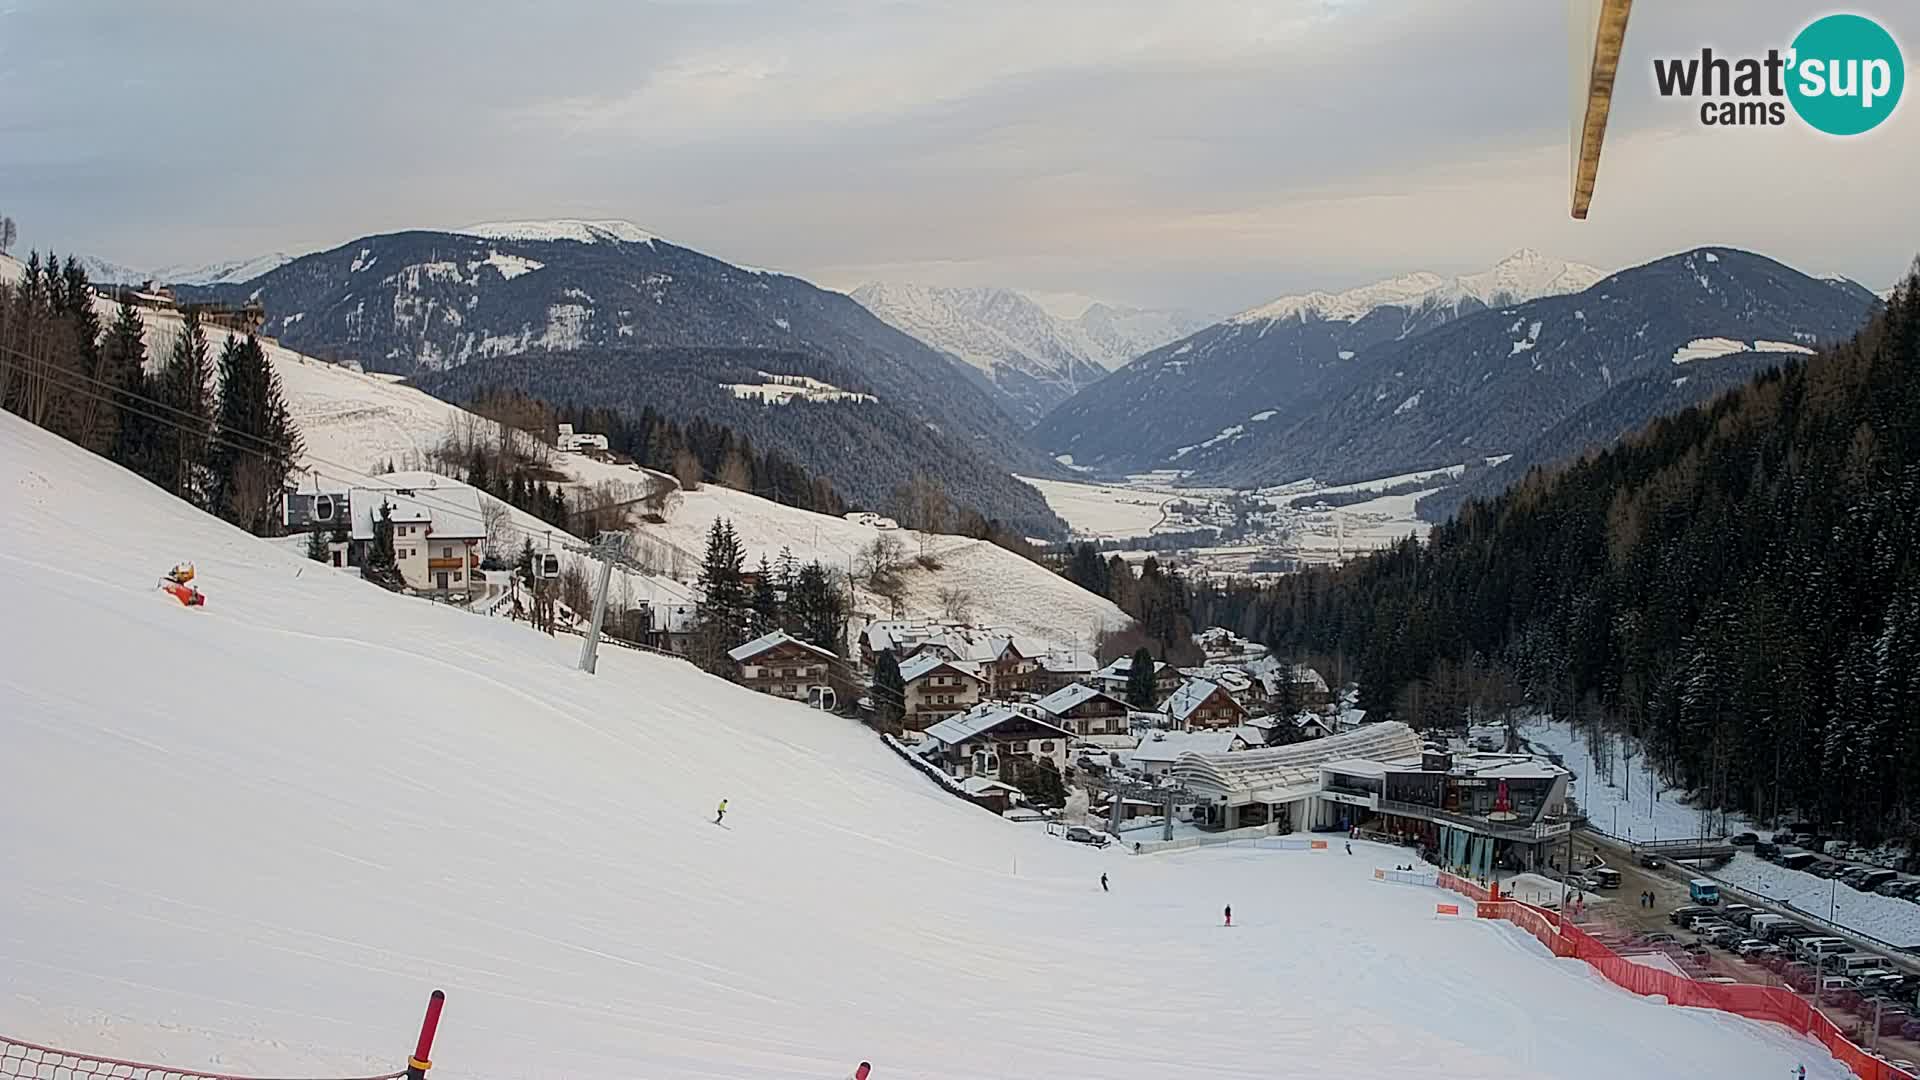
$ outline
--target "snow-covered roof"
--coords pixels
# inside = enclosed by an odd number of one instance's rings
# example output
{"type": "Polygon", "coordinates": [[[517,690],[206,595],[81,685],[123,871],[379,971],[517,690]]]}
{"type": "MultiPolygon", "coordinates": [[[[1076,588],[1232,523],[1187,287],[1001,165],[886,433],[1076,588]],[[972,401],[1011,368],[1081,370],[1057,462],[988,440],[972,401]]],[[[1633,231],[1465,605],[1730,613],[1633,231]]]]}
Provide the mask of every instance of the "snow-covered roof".
{"type": "Polygon", "coordinates": [[[1418,734],[1402,722],[1382,722],[1357,731],[1282,747],[1229,753],[1196,753],[1177,759],[1171,773],[1188,787],[1231,795],[1287,792],[1318,787],[1321,768],[1327,763],[1355,758],[1374,761],[1418,758],[1424,745],[1418,734]]]}
{"type": "Polygon", "coordinates": [[[1051,714],[1058,716],[1079,705],[1096,698],[1105,698],[1124,708],[1124,703],[1101,690],[1086,684],[1074,683],[1043,697],[1036,703],[1039,708],[1051,714]]]}
{"type": "Polygon", "coordinates": [[[1163,707],[1167,714],[1176,721],[1186,721],[1213,695],[1222,689],[1219,685],[1204,679],[1192,679],[1183,684],[1168,698],[1163,707]]]}
{"type": "Polygon", "coordinates": [[[437,474],[420,472],[387,474],[349,490],[349,507],[353,539],[372,540],[374,523],[384,502],[393,506],[392,521],[404,524],[427,524],[430,537],[449,539],[481,539],[487,536],[480,492],[468,485],[437,474]]]}
{"type": "Polygon", "coordinates": [[[1218,664],[1209,664],[1196,667],[1180,668],[1180,673],[1187,678],[1202,679],[1212,682],[1227,690],[1230,694],[1250,689],[1253,684],[1253,677],[1242,669],[1218,664]]]}
{"type": "Polygon", "coordinates": [[[952,660],[941,654],[923,651],[899,666],[904,683],[911,683],[941,668],[946,668],[977,680],[981,679],[979,672],[970,662],[962,660],[952,660]]]}
{"type": "Polygon", "coordinates": [[[1569,769],[1526,755],[1515,755],[1475,753],[1454,756],[1450,771],[1456,774],[1469,773],[1475,777],[1493,779],[1552,779],[1572,775],[1569,769]]]}
{"type": "Polygon", "coordinates": [[[1107,750],[1131,750],[1138,746],[1140,740],[1133,736],[1121,734],[1093,734],[1080,736],[1075,740],[1079,745],[1095,747],[1107,750]]]}
{"type": "Polygon", "coordinates": [[[828,660],[834,659],[834,653],[796,638],[781,630],[776,630],[729,650],[728,656],[737,663],[743,663],[753,658],[784,645],[795,645],[828,660]]]}
{"type": "Polygon", "coordinates": [[[1266,746],[1268,729],[1244,724],[1231,729],[1231,734],[1251,748],[1260,748],[1266,746]]]}
{"type": "Polygon", "coordinates": [[[991,731],[1011,721],[1025,721],[1045,729],[1042,734],[1069,740],[1073,738],[1071,733],[1045,722],[1004,707],[990,707],[976,709],[944,720],[927,728],[925,734],[930,741],[950,746],[991,731]]]}
{"type": "MultiPolygon", "coordinates": [[[[1131,672],[1133,659],[1129,656],[1121,656],[1112,661],[1098,672],[1099,677],[1110,679],[1125,679],[1131,672]]],[[[1154,669],[1157,677],[1168,669],[1169,665],[1162,661],[1155,661],[1154,669]]]]}
{"type": "Polygon", "coordinates": [[[1152,737],[1142,740],[1131,756],[1133,763],[1173,763],[1186,754],[1223,754],[1231,751],[1236,735],[1229,730],[1202,732],[1156,732],[1152,737]]]}
{"type": "Polygon", "coordinates": [[[980,795],[990,792],[1006,792],[1014,801],[1023,801],[1026,797],[1018,788],[995,779],[982,776],[972,776],[960,781],[961,789],[971,795],[980,795]]]}
{"type": "Polygon", "coordinates": [[[1055,650],[1038,657],[1039,666],[1043,669],[1056,674],[1082,675],[1090,674],[1100,668],[1097,659],[1093,654],[1081,651],[1067,651],[1055,650]]]}

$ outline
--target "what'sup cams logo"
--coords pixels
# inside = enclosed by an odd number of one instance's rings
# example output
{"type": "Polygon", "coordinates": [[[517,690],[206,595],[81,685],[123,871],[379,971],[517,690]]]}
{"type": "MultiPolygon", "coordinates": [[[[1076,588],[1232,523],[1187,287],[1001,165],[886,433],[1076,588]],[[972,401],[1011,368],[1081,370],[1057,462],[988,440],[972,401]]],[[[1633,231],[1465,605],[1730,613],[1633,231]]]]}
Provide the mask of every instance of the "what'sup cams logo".
{"type": "Polygon", "coordinates": [[[1707,126],[1778,126],[1787,123],[1788,108],[1812,128],[1833,136],[1864,134],[1883,123],[1897,107],[1904,85],[1904,64],[1898,44],[1880,24],[1859,14],[1833,14],[1810,23],[1797,34],[1787,50],[1770,49],[1764,57],[1725,58],[1704,47],[1698,57],[1654,59],[1655,84],[1661,97],[1699,99],[1700,123],[1707,126]]]}

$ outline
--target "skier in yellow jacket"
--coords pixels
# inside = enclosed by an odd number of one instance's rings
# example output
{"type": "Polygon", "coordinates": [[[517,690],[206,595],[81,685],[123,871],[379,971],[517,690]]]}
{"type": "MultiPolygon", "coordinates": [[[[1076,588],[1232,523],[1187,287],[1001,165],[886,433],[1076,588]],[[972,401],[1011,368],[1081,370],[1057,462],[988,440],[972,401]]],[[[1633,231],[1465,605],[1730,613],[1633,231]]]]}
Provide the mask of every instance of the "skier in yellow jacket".
{"type": "Polygon", "coordinates": [[[722,824],[727,808],[728,802],[724,798],[719,802],[718,806],[715,824],[722,824]]]}

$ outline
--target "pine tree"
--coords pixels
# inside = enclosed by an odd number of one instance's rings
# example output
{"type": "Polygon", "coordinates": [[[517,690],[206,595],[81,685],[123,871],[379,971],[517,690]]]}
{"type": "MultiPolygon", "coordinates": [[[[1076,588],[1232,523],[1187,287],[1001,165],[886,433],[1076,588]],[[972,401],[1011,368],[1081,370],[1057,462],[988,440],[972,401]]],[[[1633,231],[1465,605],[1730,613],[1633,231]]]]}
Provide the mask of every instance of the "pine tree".
{"type": "Polygon", "coordinates": [[[1154,659],[1148,648],[1143,646],[1135,651],[1131,660],[1126,686],[1126,700],[1130,707],[1141,710],[1151,710],[1156,704],[1155,672],[1156,668],[1154,659]]]}
{"type": "Polygon", "coordinates": [[[753,631],[757,634],[763,634],[778,626],[781,612],[779,594],[773,571],[764,554],[758,565],[756,579],[751,593],[750,605],[753,615],[753,631]]]}
{"type": "Polygon", "coordinates": [[[800,568],[784,607],[790,633],[818,647],[841,653],[847,613],[845,594],[822,564],[816,561],[800,568]]]}
{"type": "Polygon", "coordinates": [[[171,493],[203,508],[208,508],[208,448],[213,429],[214,405],[211,385],[212,371],[207,345],[197,316],[190,308],[185,312],[183,331],[175,340],[167,361],[154,383],[155,396],[166,408],[154,410],[162,417],[154,444],[155,450],[154,470],[156,481],[171,493]]]}
{"type": "Polygon", "coordinates": [[[404,579],[398,567],[394,544],[393,506],[384,500],[372,524],[374,535],[368,552],[362,563],[362,578],[393,591],[399,591],[405,587],[404,579]]]}
{"type": "Polygon", "coordinates": [[[699,619],[696,631],[696,662],[709,671],[725,674],[731,667],[726,652],[743,641],[751,610],[743,573],[744,555],[730,521],[716,518],[709,531],[707,547],[696,586],[700,596],[699,619]]]}
{"type": "Polygon", "coordinates": [[[291,421],[278,377],[253,334],[241,341],[229,335],[221,354],[218,369],[220,393],[216,431],[219,438],[209,453],[209,500],[212,509],[226,520],[263,536],[277,524],[276,505],[303,443],[291,421]]]}
{"type": "Polygon", "coordinates": [[[113,322],[107,331],[101,349],[106,381],[113,386],[116,416],[110,455],[117,463],[152,480],[157,480],[150,467],[159,426],[150,416],[158,410],[142,399],[154,397],[154,390],[146,372],[145,327],[130,298],[123,297],[113,322]]]}
{"type": "Polygon", "coordinates": [[[306,553],[309,559],[316,562],[327,563],[331,561],[331,554],[325,534],[316,529],[308,533],[306,553]]]}
{"type": "Polygon", "coordinates": [[[897,658],[891,649],[881,651],[876,660],[871,694],[876,725],[885,732],[896,733],[903,729],[906,689],[897,658]]]}

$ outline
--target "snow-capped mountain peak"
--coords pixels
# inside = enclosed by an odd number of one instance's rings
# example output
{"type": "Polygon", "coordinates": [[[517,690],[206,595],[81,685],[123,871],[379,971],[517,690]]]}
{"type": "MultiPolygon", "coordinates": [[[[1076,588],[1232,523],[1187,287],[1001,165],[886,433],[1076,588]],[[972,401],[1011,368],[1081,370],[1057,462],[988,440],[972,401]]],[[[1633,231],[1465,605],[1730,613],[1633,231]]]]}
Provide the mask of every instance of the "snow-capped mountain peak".
{"type": "Polygon", "coordinates": [[[249,258],[225,260],[206,264],[175,264],[154,268],[142,269],[91,256],[78,257],[93,282],[110,284],[139,284],[149,280],[159,284],[208,285],[245,283],[292,261],[292,257],[279,252],[249,258]]]}
{"type": "Polygon", "coordinates": [[[1455,307],[1469,299],[1490,307],[1586,290],[1606,275],[1596,268],[1547,256],[1523,247],[1485,271],[1448,278],[1430,272],[1419,271],[1337,293],[1313,292],[1280,298],[1232,317],[1229,322],[1242,324],[1290,320],[1356,321],[1381,307],[1415,308],[1428,304],[1455,307]]]}
{"type": "Polygon", "coordinates": [[[1445,282],[1438,274],[1419,271],[1336,293],[1318,291],[1283,297],[1232,317],[1229,322],[1244,323],[1315,319],[1326,321],[1356,321],[1379,306],[1411,306],[1440,288],[1445,282]]]}
{"type": "Polygon", "coordinates": [[[480,223],[448,231],[455,233],[491,239],[541,241],[572,241],[584,243],[610,242],[651,245],[659,237],[628,221],[618,220],[547,219],[480,223]]]}
{"type": "Polygon", "coordinates": [[[885,322],[983,373],[1015,412],[1035,417],[1129,359],[1198,328],[1205,321],[1179,312],[1152,312],[1094,304],[1076,320],[1053,316],[1031,298],[1015,290],[992,287],[959,288],[894,282],[870,282],[854,290],[851,297],[885,322]]]}

